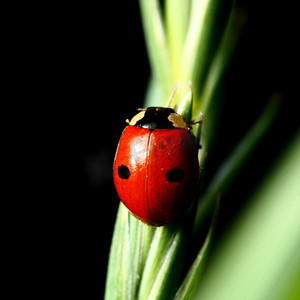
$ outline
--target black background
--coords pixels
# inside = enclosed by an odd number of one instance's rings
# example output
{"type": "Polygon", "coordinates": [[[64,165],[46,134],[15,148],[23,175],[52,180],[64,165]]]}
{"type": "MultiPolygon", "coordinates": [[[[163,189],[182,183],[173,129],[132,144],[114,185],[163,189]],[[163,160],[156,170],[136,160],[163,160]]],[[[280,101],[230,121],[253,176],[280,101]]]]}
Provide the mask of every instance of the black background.
{"type": "MultiPolygon", "coordinates": [[[[27,163],[34,174],[27,185],[30,197],[28,201],[20,206],[28,211],[26,223],[30,224],[29,229],[24,230],[21,245],[28,250],[33,261],[38,262],[34,270],[38,278],[28,287],[41,286],[43,295],[58,294],[69,297],[77,296],[83,299],[102,299],[109,251],[115,218],[119,201],[112,182],[112,167],[115,150],[126,119],[134,116],[137,107],[142,107],[149,75],[149,65],[145,47],[138,5],[137,1],[121,1],[117,4],[107,1],[99,4],[83,3],[55,4],[36,8],[37,12],[29,14],[17,29],[17,48],[24,50],[16,59],[20,71],[19,75],[23,80],[20,93],[29,99],[22,106],[31,111],[32,117],[25,118],[29,126],[22,144],[28,150],[27,163]],[[35,167],[31,166],[31,160],[36,162],[35,167]]],[[[257,117],[273,92],[280,92],[284,98],[281,110],[272,130],[264,139],[238,179],[239,193],[234,188],[225,196],[220,219],[220,235],[228,222],[241,206],[241,200],[249,194],[295,131],[299,119],[295,102],[296,98],[293,67],[296,59],[294,48],[296,37],[293,33],[291,12],[293,8],[280,6],[273,1],[266,1],[255,4],[250,1],[241,1],[250,16],[224,83],[224,109],[220,121],[221,126],[215,137],[210,168],[207,172],[207,180],[211,177],[215,169],[257,117]]],[[[26,254],[23,259],[31,266],[26,254]]]]}

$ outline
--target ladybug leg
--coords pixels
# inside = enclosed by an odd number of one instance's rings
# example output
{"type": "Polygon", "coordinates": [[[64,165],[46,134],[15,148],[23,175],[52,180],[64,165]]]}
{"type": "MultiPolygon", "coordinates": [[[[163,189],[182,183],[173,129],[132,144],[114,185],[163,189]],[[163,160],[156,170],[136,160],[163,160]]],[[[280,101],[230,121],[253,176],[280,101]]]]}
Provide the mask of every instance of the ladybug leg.
{"type": "Polygon", "coordinates": [[[203,120],[203,114],[204,113],[200,112],[199,120],[197,121],[192,121],[189,123],[190,125],[193,124],[199,124],[198,131],[197,129],[196,141],[196,145],[198,145],[198,149],[202,149],[202,145],[200,144],[200,140],[202,128],[203,120]]]}
{"type": "Polygon", "coordinates": [[[204,113],[200,112],[199,120],[198,121],[192,120],[190,123],[190,125],[200,124],[200,126],[203,122],[203,114],[204,113]]]}

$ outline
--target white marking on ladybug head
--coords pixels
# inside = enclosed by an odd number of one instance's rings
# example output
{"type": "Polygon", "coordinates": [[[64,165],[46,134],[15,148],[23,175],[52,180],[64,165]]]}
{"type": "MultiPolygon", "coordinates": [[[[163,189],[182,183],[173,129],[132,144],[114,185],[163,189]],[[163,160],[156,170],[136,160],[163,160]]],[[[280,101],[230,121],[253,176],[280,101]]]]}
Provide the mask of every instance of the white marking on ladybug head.
{"type": "Polygon", "coordinates": [[[168,120],[172,123],[173,127],[178,128],[182,128],[188,130],[189,130],[189,127],[184,120],[182,116],[176,113],[170,113],[168,117],[168,120]]]}
{"type": "Polygon", "coordinates": [[[137,122],[143,118],[145,114],[145,110],[143,111],[142,111],[137,114],[133,117],[129,123],[129,125],[130,125],[134,126],[137,122]]]}

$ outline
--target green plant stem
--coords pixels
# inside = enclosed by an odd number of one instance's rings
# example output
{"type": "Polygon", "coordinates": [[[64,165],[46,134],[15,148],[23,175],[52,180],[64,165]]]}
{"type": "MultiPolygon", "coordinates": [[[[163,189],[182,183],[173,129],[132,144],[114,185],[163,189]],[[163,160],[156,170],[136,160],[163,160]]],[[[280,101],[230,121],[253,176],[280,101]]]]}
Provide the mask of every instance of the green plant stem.
{"type": "Polygon", "coordinates": [[[220,84],[223,78],[229,62],[235,49],[242,31],[247,20],[247,15],[245,12],[233,5],[223,34],[220,42],[215,53],[207,75],[205,78],[204,84],[199,96],[199,100],[196,105],[194,113],[197,115],[201,112],[205,115],[207,114],[208,106],[216,106],[215,102],[216,98],[216,91],[220,86],[220,84]]]}
{"type": "Polygon", "coordinates": [[[216,26],[215,26],[218,20],[217,15],[221,8],[221,0],[194,0],[191,2],[190,19],[182,56],[183,68],[182,76],[187,80],[191,80],[195,87],[195,94],[197,98],[200,86],[202,83],[211,59],[213,51],[212,46],[213,42],[212,35],[216,26]]]}
{"type": "Polygon", "coordinates": [[[170,59],[166,39],[166,35],[159,3],[157,0],[139,0],[146,44],[148,51],[149,58],[152,71],[153,79],[157,88],[159,92],[159,97],[156,101],[163,103],[167,98],[172,89],[172,83],[173,85],[170,59]]]}
{"type": "Polygon", "coordinates": [[[205,264],[206,259],[208,255],[214,231],[216,226],[217,220],[220,204],[220,199],[218,199],[215,208],[214,214],[210,228],[204,243],[199,252],[183,282],[175,295],[174,300],[186,300],[191,299],[191,297],[204,270],[205,264]]]}
{"type": "Polygon", "coordinates": [[[280,94],[273,94],[266,107],[259,118],[248,132],[238,144],[231,154],[223,163],[220,167],[204,192],[200,197],[194,226],[194,234],[200,230],[201,226],[211,212],[215,204],[215,200],[219,192],[222,196],[226,191],[245,163],[257,144],[267,131],[272,123],[279,109],[282,100],[280,94]]]}
{"type": "Polygon", "coordinates": [[[142,275],[142,280],[140,285],[138,299],[156,300],[172,298],[176,291],[177,284],[179,281],[183,260],[183,256],[182,254],[185,248],[189,236],[186,224],[177,222],[172,224],[157,228],[151,244],[143,274],[142,275]]]}
{"type": "Polygon", "coordinates": [[[190,0],[166,0],[165,3],[166,29],[167,38],[171,61],[172,71],[173,76],[175,80],[179,80],[182,76],[183,49],[186,37],[186,34],[188,26],[190,11],[190,0]]]}
{"type": "Polygon", "coordinates": [[[198,289],[194,299],[212,299],[216,300],[249,299],[288,300],[300,299],[299,279],[300,269],[300,257],[299,253],[300,245],[300,177],[299,173],[300,167],[300,130],[298,130],[271,169],[250,198],[247,205],[239,213],[223,236],[222,241],[216,246],[206,269],[205,275],[199,283],[198,289]],[[288,286],[284,285],[288,280],[288,286]]]}
{"type": "Polygon", "coordinates": [[[120,203],[116,221],[110,253],[105,293],[105,299],[109,300],[114,299],[135,299],[138,289],[142,272],[145,264],[153,235],[156,229],[143,224],[130,214],[125,206],[121,203],[120,203]]]}
{"type": "Polygon", "coordinates": [[[221,83],[226,73],[226,70],[238,41],[247,18],[246,13],[233,6],[230,13],[226,26],[219,45],[213,59],[201,91],[198,100],[194,103],[193,118],[196,119],[201,111],[205,118],[203,126],[204,130],[207,134],[203,136],[201,141],[202,149],[199,153],[200,166],[203,166],[204,160],[207,151],[209,151],[212,139],[213,133],[217,125],[219,116],[221,112],[220,95],[220,91],[221,83]]]}
{"type": "Polygon", "coordinates": [[[131,285],[128,285],[128,275],[123,273],[122,271],[126,262],[126,259],[131,259],[125,256],[126,252],[124,248],[128,248],[128,244],[126,241],[126,233],[127,229],[126,225],[128,214],[122,204],[121,206],[120,204],[117,216],[116,221],[113,237],[110,253],[108,269],[106,282],[105,295],[105,300],[114,299],[124,299],[131,296],[132,291],[131,289],[131,285]],[[123,244],[123,247],[117,247],[117,243],[123,244]],[[115,276],[116,273],[119,276],[115,276]]]}

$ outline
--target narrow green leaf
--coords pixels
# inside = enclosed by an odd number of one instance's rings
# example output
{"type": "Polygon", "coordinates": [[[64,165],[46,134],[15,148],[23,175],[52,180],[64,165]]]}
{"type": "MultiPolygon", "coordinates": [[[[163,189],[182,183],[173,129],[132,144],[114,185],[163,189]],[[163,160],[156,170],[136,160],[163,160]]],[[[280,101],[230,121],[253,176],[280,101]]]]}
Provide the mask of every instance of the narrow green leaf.
{"type": "MultiPolygon", "coordinates": [[[[204,192],[200,197],[195,220],[194,232],[200,231],[201,226],[213,209],[216,197],[218,193],[223,194],[237,175],[260,140],[268,130],[276,116],[280,106],[282,98],[280,94],[273,94],[270,100],[261,115],[248,132],[238,144],[231,154],[222,164],[204,192]]],[[[203,160],[199,162],[203,166],[203,160]]]]}
{"type": "Polygon", "coordinates": [[[128,299],[130,296],[131,290],[128,284],[130,280],[128,272],[124,272],[125,267],[128,262],[128,255],[125,255],[130,252],[128,248],[127,237],[126,231],[128,230],[127,224],[128,222],[128,213],[123,205],[120,205],[118,211],[113,237],[110,253],[109,260],[107,278],[106,283],[105,296],[105,300],[124,299],[128,299]],[[119,247],[120,243],[124,246],[119,247]]]}
{"type": "Polygon", "coordinates": [[[129,228],[127,240],[129,251],[125,248],[128,253],[126,256],[128,260],[123,271],[128,273],[129,282],[127,288],[132,291],[129,293],[130,297],[129,299],[135,299],[140,280],[140,276],[142,271],[142,228],[143,225],[131,215],[128,213],[128,226],[129,228]]]}
{"type": "Polygon", "coordinates": [[[158,229],[155,227],[149,226],[141,223],[139,221],[142,232],[141,241],[141,267],[139,275],[142,275],[145,265],[148,255],[149,251],[155,232],[158,229]]]}
{"type": "Polygon", "coordinates": [[[209,251],[213,234],[216,226],[219,209],[220,199],[217,200],[214,214],[210,228],[204,243],[197,256],[194,262],[184,280],[177,292],[173,300],[186,300],[190,299],[194,292],[197,286],[198,281],[199,281],[204,269],[206,261],[209,251]]]}
{"type": "Polygon", "coordinates": [[[148,253],[155,228],[143,224],[130,214],[125,206],[121,203],[120,203],[114,231],[113,236],[109,259],[105,295],[105,299],[109,300],[118,299],[135,299],[138,289],[143,269],[148,253]]]}

